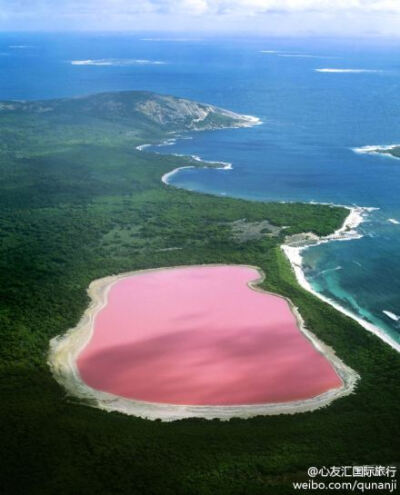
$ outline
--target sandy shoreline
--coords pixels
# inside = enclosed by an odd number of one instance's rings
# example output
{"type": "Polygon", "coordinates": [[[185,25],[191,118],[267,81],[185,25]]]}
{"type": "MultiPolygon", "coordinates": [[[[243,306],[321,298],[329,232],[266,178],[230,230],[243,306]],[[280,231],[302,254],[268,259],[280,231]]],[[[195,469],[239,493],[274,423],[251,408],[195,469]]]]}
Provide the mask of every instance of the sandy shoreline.
{"type": "MultiPolygon", "coordinates": [[[[198,406],[165,404],[136,401],[93,389],[84,383],[81,378],[77,366],[76,361],[80,352],[88,343],[93,333],[95,317],[98,313],[107,303],[107,298],[111,287],[121,279],[154,270],[141,270],[95,280],[89,285],[88,293],[92,301],[77,326],[66,333],[51,340],[48,361],[52,374],[59,384],[63,386],[70,395],[79,399],[94,407],[107,411],[116,411],[126,414],[154,420],[172,421],[192,417],[227,420],[234,417],[243,418],[248,418],[260,415],[290,414],[311,411],[327,406],[334,400],[352,393],[359,378],[358,374],[343,363],[336,355],[334,350],[324,344],[313,334],[305,328],[303,320],[297,309],[288,299],[291,308],[296,317],[300,330],[316,349],[329,360],[342,382],[342,387],[330,390],[313,398],[289,402],[248,405],[228,406],[198,406]]],[[[248,284],[254,290],[264,292],[259,286],[265,275],[256,267],[249,267],[258,270],[261,278],[248,284]]],[[[161,270],[172,269],[177,267],[156,268],[155,270],[161,270]]],[[[221,266],[219,265],[201,265],[205,266],[221,266]]]]}
{"type": "Polygon", "coordinates": [[[164,184],[169,185],[169,180],[176,174],[181,170],[188,169],[194,169],[199,168],[206,169],[223,170],[228,171],[233,169],[232,164],[224,162],[212,162],[203,160],[198,157],[194,158],[192,155],[191,158],[201,163],[210,164],[219,164],[223,165],[219,167],[217,166],[213,166],[211,167],[206,165],[200,166],[196,166],[194,165],[178,167],[164,174],[161,178],[161,180],[164,184]]]}
{"type": "Polygon", "coordinates": [[[169,172],[165,173],[161,178],[161,180],[164,184],[168,185],[169,183],[169,179],[181,170],[186,169],[190,169],[197,168],[194,166],[181,166],[183,167],[178,167],[174,169],[169,172]]]}
{"type": "MultiPolygon", "coordinates": [[[[350,207],[346,205],[328,204],[331,206],[336,206],[348,209],[349,213],[341,227],[332,234],[324,237],[319,237],[311,233],[304,233],[302,245],[293,245],[292,243],[284,244],[281,247],[289,260],[298,282],[302,287],[326,303],[329,304],[342,313],[358,322],[364,328],[377,336],[396,350],[400,352],[400,344],[395,342],[383,331],[375,325],[361,318],[349,310],[341,306],[333,300],[321,294],[314,290],[306,278],[302,266],[302,251],[312,246],[333,241],[343,241],[362,238],[362,236],[356,229],[363,223],[365,215],[369,212],[378,208],[370,207],[350,207]]],[[[365,154],[377,154],[397,159],[397,157],[387,153],[383,153],[379,150],[389,150],[400,146],[396,144],[391,145],[371,146],[365,146],[357,148],[352,148],[354,152],[365,154]]],[[[164,184],[169,185],[170,179],[182,169],[197,168],[194,166],[178,167],[163,175],[161,179],[164,184]]],[[[233,165],[222,162],[208,162],[211,163],[221,163],[222,167],[212,167],[221,170],[231,170],[233,165]]],[[[255,125],[262,123],[260,120],[254,117],[255,125]]],[[[207,163],[199,157],[194,157],[196,161],[207,163]]],[[[397,220],[393,219],[387,220],[394,224],[398,224],[397,220]]],[[[142,145],[144,149],[151,145],[142,145]]],[[[327,204],[325,203],[314,203],[317,204],[327,204]]],[[[200,168],[207,168],[206,164],[205,166],[200,168]]]]}
{"type": "Polygon", "coordinates": [[[298,282],[303,288],[317,297],[324,302],[329,304],[342,313],[358,322],[364,328],[377,336],[386,343],[399,352],[400,352],[400,344],[395,342],[383,331],[378,327],[339,305],[338,303],[314,290],[306,278],[302,266],[303,262],[302,251],[312,246],[333,241],[346,241],[363,237],[358,233],[356,229],[364,220],[366,214],[376,208],[354,207],[350,207],[344,206],[349,210],[349,214],[345,220],[343,226],[331,235],[322,238],[313,235],[311,242],[307,242],[302,245],[284,244],[281,247],[289,260],[298,282]]]}

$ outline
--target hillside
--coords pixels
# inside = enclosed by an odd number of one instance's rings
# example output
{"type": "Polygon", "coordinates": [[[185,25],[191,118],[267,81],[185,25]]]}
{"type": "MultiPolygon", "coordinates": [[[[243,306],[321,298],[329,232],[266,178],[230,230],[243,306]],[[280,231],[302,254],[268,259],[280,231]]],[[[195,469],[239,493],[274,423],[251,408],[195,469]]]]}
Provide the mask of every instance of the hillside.
{"type": "Polygon", "coordinates": [[[247,127],[256,123],[257,119],[219,108],[181,98],[142,91],[127,91],[123,92],[105,93],[80,97],[38,101],[0,101],[0,116],[2,123],[0,129],[0,151],[11,151],[20,146],[26,148],[30,141],[33,148],[38,147],[37,138],[32,136],[33,126],[44,125],[51,129],[51,135],[47,135],[45,145],[68,142],[68,136],[81,142],[96,142],[101,138],[106,140],[112,137],[120,141],[140,139],[154,140],[166,133],[173,134],[178,132],[219,129],[229,127],[247,127]],[[80,133],[76,133],[77,124],[80,128],[80,133]],[[20,130],[16,132],[15,126],[19,126],[20,130]],[[75,131],[69,132],[72,125],[75,131]]]}

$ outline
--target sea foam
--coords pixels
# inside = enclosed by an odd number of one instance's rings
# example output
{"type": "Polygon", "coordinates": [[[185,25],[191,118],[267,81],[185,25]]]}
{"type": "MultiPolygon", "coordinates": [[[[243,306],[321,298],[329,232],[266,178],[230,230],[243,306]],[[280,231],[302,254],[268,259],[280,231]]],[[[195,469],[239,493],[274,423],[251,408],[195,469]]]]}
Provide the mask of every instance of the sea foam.
{"type": "Polygon", "coordinates": [[[383,313],[388,317],[394,321],[398,322],[399,320],[400,322],[400,316],[393,313],[389,311],[385,310],[383,310],[382,313],[383,313]]]}
{"type": "Polygon", "coordinates": [[[338,266],[333,268],[328,268],[318,273],[315,277],[321,276],[326,274],[329,273],[338,271],[343,269],[342,266],[338,266]]]}
{"type": "Polygon", "coordinates": [[[356,153],[363,154],[378,154],[385,157],[390,158],[399,159],[399,158],[389,153],[384,153],[384,151],[389,151],[396,148],[400,147],[400,144],[392,144],[388,145],[367,145],[359,147],[355,147],[351,149],[356,153]]]}
{"type": "MultiPolygon", "coordinates": [[[[356,230],[364,220],[366,215],[377,208],[358,207],[352,207],[344,206],[349,210],[349,214],[346,219],[342,227],[331,235],[320,238],[316,241],[314,241],[307,245],[299,246],[284,244],[281,247],[289,260],[298,282],[304,289],[313,294],[321,300],[329,304],[342,313],[356,321],[367,330],[379,337],[393,348],[400,352],[400,344],[395,341],[377,326],[359,316],[352,311],[343,307],[339,303],[315,290],[305,275],[303,267],[303,259],[302,252],[309,247],[328,242],[335,241],[344,241],[361,238],[363,236],[356,230]]],[[[397,316],[392,313],[391,315],[397,316]]]]}

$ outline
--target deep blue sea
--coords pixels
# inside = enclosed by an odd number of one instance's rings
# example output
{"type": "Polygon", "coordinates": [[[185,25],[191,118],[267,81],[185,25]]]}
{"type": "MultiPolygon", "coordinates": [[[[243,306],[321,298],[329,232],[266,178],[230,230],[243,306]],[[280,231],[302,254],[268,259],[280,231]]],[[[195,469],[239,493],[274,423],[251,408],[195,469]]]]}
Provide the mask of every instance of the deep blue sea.
{"type": "Polygon", "coordinates": [[[174,185],[200,191],[259,200],[314,201],[376,207],[361,227],[363,238],[346,242],[333,242],[308,249],[305,255],[307,277],[316,289],[382,329],[400,343],[400,224],[391,223],[389,219],[400,221],[400,160],[376,155],[357,154],[351,148],[367,145],[400,143],[400,43],[389,40],[360,40],[237,38],[195,38],[154,34],[133,35],[87,34],[41,35],[40,34],[0,34],[0,99],[40,99],[78,95],[111,90],[144,89],[191,98],[262,118],[263,125],[252,128],[193,133],[193,139],[180,141],[158,151],[200,155],[203,159],[229,161],[234,165],[231,171],[205,169],[180,171],[173,179],[174,185]],[[317,72],[320,68],[339,69],[355,69],[359,72],[317,72]]]}

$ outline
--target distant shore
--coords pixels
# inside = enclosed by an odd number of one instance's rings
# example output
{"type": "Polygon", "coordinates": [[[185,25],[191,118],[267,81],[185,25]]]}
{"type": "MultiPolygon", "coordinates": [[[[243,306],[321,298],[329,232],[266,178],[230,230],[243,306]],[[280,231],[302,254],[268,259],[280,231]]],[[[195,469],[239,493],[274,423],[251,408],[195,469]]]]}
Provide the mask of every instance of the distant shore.
{"type": "Polygon", "coordinates": [[[389,145],[368,145],[360,147],[352,148],[354,152],[361,154],[376,154],[396,159],[400,159],[400,144],[393,144],[389,145]]]}
{"type": "Polygon", "coordinates": [[[233,166],[229,163],[221,162],[212,162],[206,161],[192,155],[190,158],[205,164],[201,167],[193,165],[178,167],[164,174],[161,178],[161,180],[164,184],[169,185],[169,180],[181,170],[188,169],[203,168],[201,169],[212,168],[218,170],[232,170],[233,166]],[[212,166],[208,165],[212,163],[212,166]]]}

